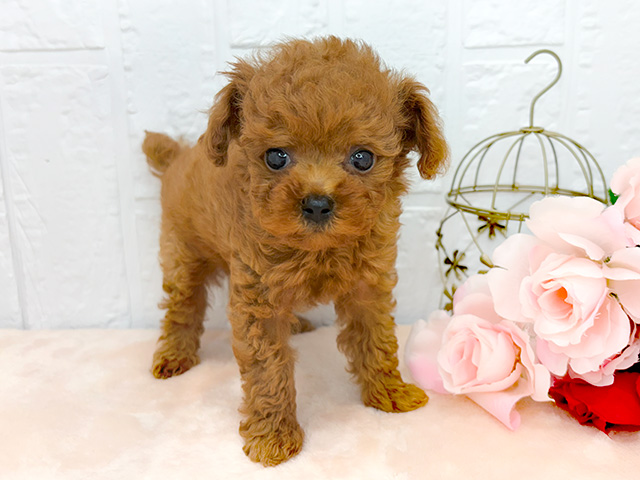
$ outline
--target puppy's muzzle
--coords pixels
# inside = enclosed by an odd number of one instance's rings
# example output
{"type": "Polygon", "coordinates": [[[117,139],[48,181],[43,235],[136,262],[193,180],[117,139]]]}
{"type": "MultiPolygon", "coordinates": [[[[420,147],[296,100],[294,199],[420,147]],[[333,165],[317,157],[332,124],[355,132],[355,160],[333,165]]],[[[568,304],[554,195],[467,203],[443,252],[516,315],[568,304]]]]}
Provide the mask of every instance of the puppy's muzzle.
{"type": "Polygon", "coordinates": [[[328,222],[331,218],[333,216],[335,203],[331,197],[324,195],[309,195],[302,200],[301,205],[301,210],[303,218],[308,222],[318,225],[322,225],[328,222]]]}

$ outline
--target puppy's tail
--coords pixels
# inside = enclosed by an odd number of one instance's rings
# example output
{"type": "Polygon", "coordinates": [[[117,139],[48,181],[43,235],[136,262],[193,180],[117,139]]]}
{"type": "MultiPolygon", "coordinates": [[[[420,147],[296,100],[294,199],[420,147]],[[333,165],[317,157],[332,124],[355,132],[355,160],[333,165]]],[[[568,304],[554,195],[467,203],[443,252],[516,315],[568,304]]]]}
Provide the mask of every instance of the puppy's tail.
{"type": "Polygon", "coordinates": [[[153,174],[159,177],[164,173],[174,159],[179,155],[182,150],[181,144],[164,134],[145,131],[146,135],[141,148],[147,157],[147,162],[151,169],[153,174]]]}

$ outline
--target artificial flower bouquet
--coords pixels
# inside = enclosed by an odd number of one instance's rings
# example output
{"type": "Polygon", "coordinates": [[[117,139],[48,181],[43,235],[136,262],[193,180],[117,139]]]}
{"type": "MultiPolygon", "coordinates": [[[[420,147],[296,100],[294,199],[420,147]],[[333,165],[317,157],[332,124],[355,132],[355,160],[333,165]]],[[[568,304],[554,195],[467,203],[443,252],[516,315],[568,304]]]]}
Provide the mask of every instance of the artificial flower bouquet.
{"type": "Polygon", "coordinates": [[[640,430],[640,247],[640,157],[631,160],[614,174],[610,186],[616,200],[610,207],[588,197],[549,197],[531,205],[527,225],[532,234],[514,234],[495,249],[492,259],[494,266],[488,273],[471,276],[455,291],[452,314],[441,310],[433,312],[427,322],[420,320],[414,325],[406,346],[406,362],[416,382],[426,390],[467,396],[511,429],[517,428],[521,419],[515,408],[519,400],[529,396],[536,401],[554,401],[582,423],[592,425],[607,433],[612,430],[640,430]]]}

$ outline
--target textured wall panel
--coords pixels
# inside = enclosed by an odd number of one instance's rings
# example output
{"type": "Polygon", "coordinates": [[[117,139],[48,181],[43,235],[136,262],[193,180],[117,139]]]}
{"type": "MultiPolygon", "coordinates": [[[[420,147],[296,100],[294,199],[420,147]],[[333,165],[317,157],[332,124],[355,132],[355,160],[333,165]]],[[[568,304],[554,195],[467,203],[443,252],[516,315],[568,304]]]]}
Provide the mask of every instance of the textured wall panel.
{"type": "Polygon", "coordinates": [[[110,95],[107,70],[103,67],[6,66],[0,70],[4,87],[4,114],[9,168],[6,173],[15,203],[18,246],[23,264],[25,284],[25,308],[28,327],[89,326],[127,326],[129,322],[128,292],[124,264],[115,163],[112,152],[113,133],[110,124],[110,95]]]}
{"type": "Polygon", "coordinates": [[[141,300],[143,313],[141,318],[134,319],[135,326],[141,328],[157,328],[163,315],[158,306],[164,295],[162,288],[162,273],[160,268],[158,255],[159,251],[159,230],[161,210],[159,197],[151,199],[136,199],[136,214],[137,240],[139,252],[141,293],[141,300]]]}
{"type": "Polygon", "coordinates": [[[145,130],[164,132],[176,138],[182,137],[193,144],[206,127],[207,113],[216,92],[215,75],[218,68],[215,54],[212,3],[203,0],[191,2],[160,1],[156,2],[123,2],[119,11],[126,85],[126,97],[129,126],[131,170],[134,177],[134,187],[137,240],[138,244],[142,317],[133,320],[137,327],[157,327],[162,316],[157,306],[162,297],[162,278],[158,262],[158,250],[160,215],[160,181],[149,172],[141,147],[145,130]]]}
{"type": "Polygon", "coordinates": [[[396,297],[397,303],[395,314],[397,323],[410,324],[421,318],[426,319],[430,312],[438,308],[442,289],[440,281],[435,243],[436,239],[435,230],[440,220],[441,210],[436,208],[406,207],[401,219],[402,225],[398,246],[397,268],[399,280],[394,292],[396,297]]]}
{"type": "MultiPolygon", "coordinates": [[[[156,307],[162,296],[162,280],[157,258],[160,210],[159,181],[149,173],[140,148],[145,129],[163,131],[193,143],[204,130],[214,95],[227,81],[215,72],[226,69],[230,60],[289,36],[335,35],[363,39],[372,44],[387,64],[410,73],[427,86],[442,115],[453,153],[452,172],[467,149],[488,135],[527,125],[530,99],[554,77],[555,65],[549,57],[540,57],[527,66],[522,61],[537,48],[553,48],[562,58],[565,69],[561,82],[537,104],[536,123],[573,137],[594,152],[608,177],[628,158],[640,155],[640,28],[640,9],[636,1],[478,0],[403,0],[399,1],[245,0],[119,0],[111,2],[80,0],[0,0],[0,97],[3,123],[0,132],[0,171],[8,188],[0,197],[0,326],[34,327],[117,326],[156,327],[163,313],[156,307]],[[136,316],[131,318],[129,294],[136,316]],[[6,213],[11,212],[11,231],[6,213]]],[[[436,307],[440,297],[433,242],[452,174],[427,183],[419,178],[413,165],[408,172],[414,186],[404,202],[407,207],[399,247],[398,321],[411,322],[436,307]]],[[[213,294],[207,316],[213,326],[225,326],[226,293],[213,294]]],[[[319,323],[330,323],[334,317],[330,306],[310,314],[319,323]]]]}
{"type": "Polygon", "coordinates": [[[404,2],[394,8],[391,4],[384,2],[371,2],[364,0],[345,0],[345,19],[344,34],[350,37],[363,39],[372,45],[378,52],[386,64],[398,70],[405,70],[427,85],[437,103],[442,101],[444,90],[443,76],[446,60],[445,48],[447,39],[446,2],[413,0],[404,2]]]}
{"type": "Polygon", "coordinates": [[[575,76],[576,92],[576,133],[598,159],[609,178],[620,164],[632,157],[640,157],[640,83],[639,79],[640,61],[640,5],[635,1],[599,2],[595,1],[580,2],[575,48],[579,63],[575,76]]]}
{"type": "Polygon", "coordinates": [[[93,48],[99,48],[104,46],[104,40],[102,18],[102,7],[100,2],[88,0],[79,1],[57,0],[38,1],[28,0],[2,0],[0,7],[0,50],[47,50],[93,48]]]}
{"type": "Polygon", "coordinates": [[[120,23],[123,34],[122,38],[123,58],[127,82],[127,106],[131,121],[130,128],[131,134],[141,139],[145,130],[164,130],[170,134],[185,136],[189,140],[196,140],[206,125],[206,112],[211,105],[215,88],[212,82],[217,68],[214,45],[213,17],[209,2],[201,1],[179,3],[165,0],[156,2],[132,2],[120,8],[120,23]]]}
{"type": "Polygon", "coordinates": [[[565,29],[565,2],[554,0],[522,0],[509,2],[500,0],[463,0],[463,38],[464,46],[468,48],[513,46],[520,45],[558,45],[563,43],[565,29]]]}
{"type": "MultiPolygon", "coordinates": [[[[487,136],[503,132],[516,130],[529,125],[529,112],[531,101],[538,92],[552,81],[557,71],[555,59],[547,55],[539,55],[528,64],[524,64],[525,56],[521,61],[503,62],[492,61],[482,62],[471,62],[464,65],[462,70],[464,89],[459,98],[461,113],[463,117],[464,145],[465,151],[487,136]]],[[[563,101],[560,94],[562,85],[559,85],[539,99],[535,106],[534,123],[550,130],[557,130],[563,101]]]]}
{"type": "Polygon", "coordinates": [[[136,2],[124,3],[119,13],[122,32],[123,61],[125,70],[127,107],[131,148],[132,168],[135,179],[136,196],[140,198],[158,198],[159,182],[149,173],[140,148],[146,130],[162,132],[194,142],[206,127],[207,115],[215,93],[214,78],[217,68],[214,45],[213,19],[209,1],[179,2],[165,1],[154,2],[136,2]]]}
{"type": "Polygon", "coordinates": [[[251,0],[228,0],[230,44],[233,48],[250,48],[270,45],[275,42],[282,40],[284,36],[312,36],[327,32],[328,7],[326,2],[320,0],[284,1],[276,2],[272,1],[258,2],[251,0]]]}
{"type": "Polygon", "coordinates": [[[14,262],[7,215],[7,207],[3,191],[2,174],[0,171],[0,293],[0,327],[5,328],[23,328],[19,299],[18,296],[18,287],[14,270],[14,262]]]}

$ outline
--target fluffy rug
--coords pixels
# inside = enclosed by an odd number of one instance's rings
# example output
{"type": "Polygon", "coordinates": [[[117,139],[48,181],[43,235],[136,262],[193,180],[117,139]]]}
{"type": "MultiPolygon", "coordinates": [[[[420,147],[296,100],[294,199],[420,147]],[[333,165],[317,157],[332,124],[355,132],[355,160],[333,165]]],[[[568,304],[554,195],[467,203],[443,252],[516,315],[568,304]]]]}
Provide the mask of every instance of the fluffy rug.
{"type": "MultiPolygon", "coordinates": [[[[239,420],[240,382],[226,331],[207,331],[203,340],[202,364],[179,377],[162,381],[152,378],[149,368],[157,331],[0,331],[0,363],[3,372],[0,387],[0,478],[4,480],[91,479],[369,479],[565,479],[569,478],[592,479],[633,478],[640,472],[640,434],[617,434],[609,437],[594,429],[581,426],[553,404],[522,403],[522,426],[512,433],[469,400],[433,395],[427,407],[407,414],[387,414],[361,405],[357,389],[345,371],[345,360],[335,347],[336,329],[327,326],[292,339],[299,353],[296,373],[299,420],[307,435],[301,455],[275,468],[266,469],[249,461],[243,454],[237,428],[239,420]]],[[[399,340],[403,346],[410,327],[398,327],[399,340]]]]}

